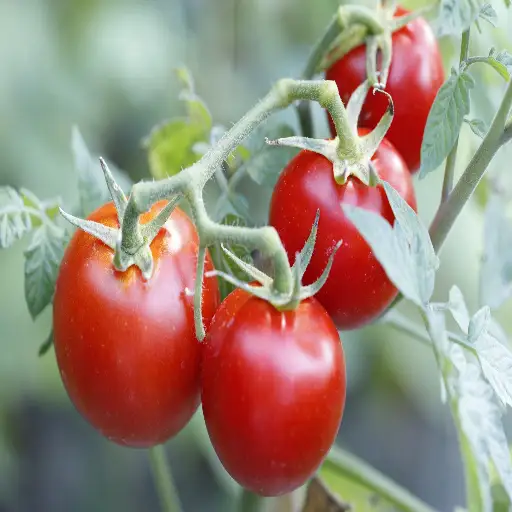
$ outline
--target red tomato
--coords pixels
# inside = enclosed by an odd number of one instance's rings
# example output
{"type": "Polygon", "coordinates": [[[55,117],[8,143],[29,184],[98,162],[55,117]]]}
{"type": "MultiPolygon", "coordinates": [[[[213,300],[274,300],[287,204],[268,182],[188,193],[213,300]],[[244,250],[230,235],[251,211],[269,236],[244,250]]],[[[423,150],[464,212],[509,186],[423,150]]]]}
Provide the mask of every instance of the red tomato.
{"type": "Polygon", "coordinates": [[[218,456],[226,469],[237,482],[256,493],[266,496],[285,494],[302,485],[318,468],[334,441],[341,421],[345,399],[346,380],[343,350],[334,324],[320,304],[314,298],[303,301],[295,310],[280,312],[269,303],[238,289],[226,298],[214,316],[204,347],[203,358],[202,397],[204,416],[210,438],[218,456]]]}
{"type": "MultiPolygon", "coordinates": [[[[386,90],[393,97],[395,108],[395,116],[386,137],[402,155],[411,172],[417,171],[420,165],[420,155],[422,140],[426,122],[430,109],[438,90],[445,80],[441,56],[433,31],[424,18],[418,18],[392,34],[392,60],[386,90]]],[[[354,49],[331,66],[326,73],[326,79],[333,80],[337,83],[341,98],[345,104],[355,90],[366,78],[366,47],[362,45],[354,49]]],[[[370,91],[363,108],[359,122],[362,127],[374,128],[385,112],[388,104],[387,98],[382,94],[373,95],[370,91]]],[[[401,16],[410,12],[402,8],[398,8],[395,16],[401,16]]],[[[335,130],[329,117],[333,136],[335,130]]]]}
{"type": "MultiPolygon", "coordinates": [[[[302,150],[286,167],[280,177],[273,192],[270,209],[270,224],[276,228],[289,257],[290,263],[294,261],[296,252],[301,250],[310,232],[317,209],[321,210],[316,244],[312,258],[304,277],[304,284],[310,284],[319,277],[327,264],[329,256],[339,239],[343,242],[334,259],[333,265],[327,281],[316,296],[331,316],[339,329],[346,330],[361,327],[378,317],[397,295],[397,290],[354,225],[344,216],[342,205],[358,206],[376,212],[393,224],[394,216],[382,186],[368,187],[356,178],[350,177],[345,185],[338,185],[334,179],[332,163],[320,154],[302,150]]],[[[411,176],[403,160],[391,144],[384,139],[372,160],[380,177],[391,184],[410,206],[416,209],[416,202],[411,176]]],[[[367,130],[361,129],[363,135],[367,130]]]]}
{"type": "MultiPolygon", "coordinates": [[[[113,251],[99,240],[81,230],[76,231],[66,251],[57,280],[53,312],[55,349],[62,380],[71,399],[81,414],[106,437],[120,444],[135,447],[148,447],[165,441],[179,431],[189,420],[199,404],[201,347],[195,336],[193,314],[193,298],[185,293],[185,288],[194,289],[198,244],[198,237],[194,226],[184,212],[176,208],[151,245],[154,262],[154,275],[146,282],[139,269],[133,266],[124,272],[116,271],[112,263],[113,251]]],[[[203,312],[205,324],[209,324],[219,302],[219,291],[215,279],[206,279],[203,294],[203,312]]],[[[111,202],[96,210],[88,219],[113,227],[118,227],[117,214],[111,202]]],[[[142,217],[142,223],[151,220],[166,203],[161,201],[142,217]]],[[[213,265],[208,255],[205,268],[212,271],[213,265]]]]}

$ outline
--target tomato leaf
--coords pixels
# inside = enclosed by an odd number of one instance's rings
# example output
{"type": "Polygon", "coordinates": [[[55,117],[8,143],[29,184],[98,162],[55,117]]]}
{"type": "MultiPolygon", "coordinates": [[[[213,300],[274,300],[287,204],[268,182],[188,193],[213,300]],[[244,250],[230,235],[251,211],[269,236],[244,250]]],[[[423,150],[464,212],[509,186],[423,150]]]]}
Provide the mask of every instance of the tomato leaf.
{"type": "Polygon", "coordinates": [[[480,275],[480,302],[487,305],[492,309],[496,309],[512,296],[512,253],[510,249],[512,245],[512,224],[506,215],[506,203],[500,196],[493,194],[488,201],[485,214],[484,235],[484,250],[480,275]]]}
{"type": "Polygon", "coordinates": [[[9,247],[15,242],[32,229],[32,221],[30,213],[28,212],[23,198],[17,191],[9,186],[0,187],[0,248],[5,248],[9,247]]]}
{"type": "Polygon", "coordinates": [[[495,10],[490,3],[485,3],[481,8],[479,13],[479,17],[485,20],[491,24],[492,26],[496,27],[498,22],[498,16],[495,10]]]}
{"type": "Polygon", "coordinates": [[[448,309],[451,313],[454,319],[463,333],[468,334],[469,325],[470,321],[470,316],[463,296],[461,291],[457,286],[453,286],[449,293],[449,301],[447,305],[448,309]]]}
{"type": "Polygon", "coordinates": [[[47,338],[41,345],[38,352],[39,357],[41,357],[47,353],[53,345],[54,344],[53,327],[47,338]]]}
{"type": "Polygon", "coordinates": [[[187,119],[173,119],[162,124],[154,128],[146,140],[145,145],[148,151],[148,155],[150,170],[153,177],[160,179],[177,174],[183,169],[195,163],[199,158],[200,154],[195,151],[194,147],[198,142],[205,141],[207,136],[202,125],[192,122],[187,119]]]}
{"type": "Polygon", "coordinates": [[[468,29],[471,25],[478,17],[481,11],[483,2],[480,0],[441,0],[439,4],[438,16],[435,24],[438,37],[449,35],[454,35],[458,36],[462,32],[468,29]]]}
{"type": "Polygon", "coordinates": [[[41,225],[34,233],[29,246],[25,252],[25,296],[28,307],[33,319],[39,315],[51,301],[53,297],[57,274],[67,241],[66,231],[52,223],[48,222],[41,225]]]}
{"type": "Polygon", "coordinates": [[[474,85],[474,80],[467,72],[460,73],[452,69],[451,75],[439,90],[429,113],[426,124],[421,150],[421,157],[420,178],[424,178],[429,173],[439,167],[453,147],[459,135],[464,118],[470,111],[470,98],[469,91],[474,85]]]}
{"type": "Polygon", "coordinates": [[[289,161],[299,150],[286,146],[271,146],[265,143],[266,138],[271,140],[293,136],[295,131],[289,126],[285,124],[281,124],[273,127],[265,132],[257,131],[254,137],[251,138],[251,143],[249,147],[251,151],[251,156],[240,168],[237,172],[247,172],[251,179],[258,184],[269,188],[274,186],[280,173],[289,161]]]}
{"type": "Polygon", "coordinates": [[[393,227],[384,219],[375,213],[360,208],[344,207],[345,214],[355,225],[363,237],[371,247],[374,254],[383,267],[391,281],[395,284],[406,297],[421,307],[428,303],[433,291],[435,276],[439,263],[426,228],[412,209],[388,183],[383,182],[386,193],[396,219],[393,227]]]}
{"type": "Polygon", "coordinates": [[[444,312],[428,306],[425,311],[428,322],[428,330],[440,356],[440,368],[443,378],[457,429],[471,492],[471,501],[477,509],[487,512],[491,512],[492,506],[490,479],[490,459],[487,444],[491,442],[489,431],[481,420],[483,412],[476,410],[480,406],[485,406],[489,411],[498,412],[498,417],[494,416],[491,425],[495,425],[503,431],[501,423],[500,411],[495,402],[492,390],[481,376],[480,368],[475,362],[475,358],[471,357],[468,364],[468,354],[458,345],[450,343],[446,332],[444,312]]]}
{"type": "Polygon", "coordinates": [[[151,174],[157,179],[161,179],[177,174],[183,169],[195,163],[208,148],[210,144],[210,133],[212,129],[212,117],[205,103],[195,92],[193,78],[189,71],[185,68],[177,69],[177,74],[184,86],[179,97],[185,104],[186,116],[181,118],[176,118],[166,121],[155,127],[144,141],[144,145],[148,151],[148,159],[151,174]]]}
{"type": "Polygon", "coordinates": [[[469,126],[473,132],[475,134],[479,137],[483,139],[485,136],[488,130],[488,126],[487,125],[483,120],[479,119],[472,119],[470,120],[465,118],[464,120],[469,126]]]}

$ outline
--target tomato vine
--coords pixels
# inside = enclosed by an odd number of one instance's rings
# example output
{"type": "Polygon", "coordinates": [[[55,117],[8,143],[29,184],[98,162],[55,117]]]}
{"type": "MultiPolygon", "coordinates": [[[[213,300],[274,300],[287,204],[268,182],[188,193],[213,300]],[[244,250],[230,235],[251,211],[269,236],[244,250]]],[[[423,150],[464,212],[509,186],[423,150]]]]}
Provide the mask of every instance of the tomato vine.
{"type": "MultiPolygon", "coordinates": [[[[57,208],[59,201],[42,202],[27,191],[4,187],[7,207],[0,209],[0,248],[8,247],[28,232],[35,233],[26,252],[26,299],[33,318],[53,303],[55,328],[41,348],[43,354],[54,341],[62,377],[76,406],[106,437],[122,444],[150,447],[152,464],[164,509],[179,510],[180,506],[160,444],[187,424],[202,397],[209,435],[226,469],[247,488],[262,495],[276,495],[296,489],[316,472],[333,443],[342,416],[346,386],[343,353],[334,327],[352,329],[373,321],[388,307],[381,320],[431,346],[441,375],[443,394],[455,420],[466,477],[468,510],[491,511],[490,468],[493,464],[507,494],[512,499],[512,464],[502,423],[503,405],[512,406],[512,355],[503,332],[492,316],[491,305],[484,304],[471,316],[459,288],[453,287],[447,302],[432,302],[440,250],[460,213],[472,196],[498,150],[512,139],[512,55],[492,49],[487,56],[470,56],[471,26],[481,18],[494,24],[497,17],[491,4],[475,7],[475,2],[440,0],[437,13],[448,18],[439,33],[462,34],[459,61],[441,86],[437,73],[427,118],[421,120],[421,151],[411,157],[385,139],[393,125],[399,95],[392,92],[393,37],[431,10],[405,13],[392,1],[382,1],[374,8],[353,4],[340,6],[312,51],[300,80],[282,79],[227,132],[214,125],[205,104],[196,96],[190,76],[182,71],[189,117],[157,127],[146,140],[152,172],[159,180],[135,183],[126,197],[103,158],[100,163],[112,201],[84,219],[57,208]],[[188,205],[195,225],[182,236],[188,248],[188,270],[167,308],[183,307],[182,318],[176,320],[162,339],[177,346],[185,341],[192,361],[186,403],[165,402],[179,418],[167,418],[144,404],[147,416],[155,415],[136,432],[131,423],[136,392],[119,408],[110,405],[88,371],[82,371],[77,362],[90,358],[96,375],[111,376],[105,351],[75,352],[74,336],[96,341],[89,331],[89,317],[74,310],[83,290],[74,292],[76,273],[83,277],[83,288],[93,299],[81,301],[90,314],[99,314],[99,280],[88,282],[89,265],[105,262],[115,285],[138,286],[148,302],[154,280],[163,279],[161,259],[172,230],[171,223],[189,223],[177,205],[181,200],[188,205]],[[215,177],[225,201],[241,216],[248,208],[235,189],[240,180],[251,173],[251,154],[242,144],[270,115],[296,104],[302,134],[265,138],[266,146],[292,147],[302,151],[289,162],[274,189],[269,226],[256,227],[225,221],[233,211],[209,214],[202,194],[208,181],[215,177]],[[468,70],[477,62],[494,68],[508,83],[489,128],[479,119],[468,120],[475,80],[468,70]],[[411,173],[419,169],[420,180],[445,163],[441,202],[429,229],[418,216],[412,183],[405,160],[414,162],[411,173]],[[314,80],[315,76],[349,57],[359,46],[364,54],[364,76],[345,103],[340,95],[340,80],[314,80]],[[298,423],[304,396],[317,404],[313,425],[293,428],[294,436],[277,436],[270,450],[259,440],[252,409],[278,432],[298,423]],[[465,121],[482,140],[459,179],[455,180],[460,131],[465,121]],[[309,103],[317,102],[329,115],[335,129],[332,140],[315,138],[309,103]],[[386,103],[371,132],[360,125],[369,93],[386,103]],[[425,328],[398,316],[393,308],[401,298],[409,299],[419,309],[425,328]],[[306,366],[276,368],[277,350],[289,361],[302,358],[323,363],[321,376],[306,366]],[[216,285],[206,286],[217,276],[239,289],[230,293],[218,309],[216,285]],[[167,165],[168,140],[183,142],[181,165],[167,165]],[[266,332],[265,353],[258,359],[251,348],[261,329],[266,332]],[[235,245],[264,259],[270,271],[236,253],[235,245]],[[80,230],[68,245],[68,232],[59,223],[57,212],[80,230]],[[276,381],[280,388],[294,387],[295,396],[271,396],[276,381]],[[266,403],[258,403],[259,388],[253,384],[266,377],[266,403]],[[222,261],[229,263],[213,271],[208,248],[222,261]],[[362,271],[343,274],[355,260],[368,264],[362,271]],[[335,304],[340,287],[353,293],[345,302],[335,304]],[[325,176],[322,187],[307,181],[308,175],[325,176]],[[445,318],[452,317],[460,332],[447,331],[445,318]],[[337,249],[349,251],[342,264],[336,266],[337,249]],[[250,326],[252,311],[268,322],[250,326]],[[249,463],[239,463],[243,447],[250,456],[249,463]],[[183,318],[179,339],[172,333],[183,318]],[[292,211],[285,203],[294,199],[298,206],[292,211]],[[310,347],[313,332],[322,339],[310,347]],[[105,410],[90,410],[98,401],[105,410]],[[84,248],[95,255],[79,257],[84,248]],[[323,353],[315,353],[322,341],[323,353]],[[293,330],[303,321],[301,332],[293,330]]],[[[356,461],[333,450],[326,460],[341,474],[375,491],[401,510],[431,510],[428,506],[356,461]]],[[[118,301],[120,312],[100,324],[107,338],[112,324],[122,333],[151,330],[160,321],[148,313],[143,327],[134,319],[134,300],[118,301]]],[[[139,358],[132,361],[125,381],[118,357],[113,389],[124,391],[145,349],[145,335],[140,335],[139,358]]],[[[239,510],[255,510],[262,504],[259,496],[243,490],[239,510]]],[[[166,372],[184,377],[185,355],[177,361],[173,352],[166,372]]],[[[89,165],[77,131],[73,140],[81,167],[89,165]]],[[[150,374],[170,354],[153,350],[150,374]]],[[[89,215],[94,198],[81,194],[81,215],[89,215]]],[[[111,336],[108,349],[125,341],[111,336]]],[[[339,511],[346,505],[334,498],[339,511]]],[[[442,66],[436,53],[433,66],[442,66]]],[[[327,485],[321,492],[334,494],[327,485]]]]}

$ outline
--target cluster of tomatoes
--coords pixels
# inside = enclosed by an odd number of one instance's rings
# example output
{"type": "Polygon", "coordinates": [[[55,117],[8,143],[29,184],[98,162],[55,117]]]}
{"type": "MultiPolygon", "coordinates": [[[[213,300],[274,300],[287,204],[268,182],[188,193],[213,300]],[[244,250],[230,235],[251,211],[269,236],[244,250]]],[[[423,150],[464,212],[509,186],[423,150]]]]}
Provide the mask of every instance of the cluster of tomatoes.
{"type": "MultiPolygon", "coordinates": [[[[338,239],[343,241],[327,281],[315,298],[306,299],[293,310],[282,311],[238,288],[221,303],[216,278],[205,277],[202,290],[202,310],[207,336],[203,344],[197,341],[194,328],[193,300],[187,290],[194,290],[199,241],[195,226],[178,207],[151,244],[155,271],[148,282],[134,266],[122,273],[114,269],[111,249],[87,233],[77,230],[67,249],[58,278],[54,302],[54,336],[57,359],[64,385],[79,412],[109,439],[131,447],[147,447],[164,442],[183,429],[201,402],[211,442],[226,469],[241,485],[265,496],[286,493],[303,484],[321,463],[335,439],[344,409],[346,381],[344,355],[337,331],[362,327],[380,315],[398,293],[358,231],[343,215],[342,204],[356,205],[378,213],[392,224],[394,217],[382,187],[368,187],[352,177],[342,186],[334,180],[332,164],[321,155],[302,150],[284,169],[273,193],[269,217],[292,261],[307,239],[318,208],[321,213],[315,250],[304,278],[305,285],[319,278],[338,239]]],[[[444,76],[436,41],[426,22],[419,18],[393,34],[393,60],[386,89],[395,100],[395,116],[391,129],[372,159],[378,173],[400,193],[413,209],[416,205],[411,175],[418,167],[422,135],[429,110],[444,76]]],[[[365,49],[359,46],[333,65],[326,76],[336,81],[344,102],[365,78],[365,49]]],[[[361,133],[375,126],[386,108],[386,100],[380,95],[368,97],[361,116],[361,133]]],[[[106,204],[89,217],[109,227],[119,227],[114,205],[106,204]]],[[[164,205],[158,202],[141,220],[148,223],[164,205]]],[[[206,271],[214,269],[207,254],[206,271]]]]}

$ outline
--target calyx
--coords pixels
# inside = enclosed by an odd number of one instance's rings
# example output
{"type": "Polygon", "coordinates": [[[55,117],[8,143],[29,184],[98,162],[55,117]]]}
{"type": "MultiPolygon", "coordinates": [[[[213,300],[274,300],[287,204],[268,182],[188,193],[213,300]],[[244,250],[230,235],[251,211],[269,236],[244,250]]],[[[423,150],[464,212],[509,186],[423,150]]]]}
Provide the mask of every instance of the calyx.
{"type": "Polygon", "coordinates": [[[135,265],[141,270],[143,276],[146,280],[151,277],[154,265],[150,245],[171,214],[179,198],[173,198],[152,220],[145,224],[139,224],[139,215],[130,211],[128,207],[128,199],[115,181],[105,161],[100,157],[100,162],[109,191],[117,212],[120,228],[113,228],[97,222],[76,217],[65,212],[59,208],[61,215],[72,224],[100,240],[114,251],[113,263],[115,268],[120,271],[126,271],[130,266],[135,265]]]}
{"type": "Polygon", "coordinates": [[[253,295],[269,302],[279,310],[289,310],[294,309],[304,300],[316,294],[326,282],[338,249],[343,244],[341,240],[334,246],[324,270],[319,278],[313,283],[306,286],[302,285],[302,279],[311,260],[316,240],[320,211],[318,210],[309,236],[302,250],[296,254],[296,258],[292,267],[293,285],[291,291],[287,294],[280,293],[274,289],[272,278],[252,265],[242,260],[222,245],[223,251],[231,260],[253,280],[258,282],[260,286],[254,285],[244,282],[229,274],[216,270],[206,273],[206,277],[218,276],[253,295]]]}
{"type": "Polygon", "coordinates": [[[322,155],[332,162],[336,182],[343,185],[350,176],[355,176],[366,185],[375,186],[379,179],[371,159],[385,136],[391,124],[394,114],[394,106],[391,96],[380,88],[373,88],[373,94],[379,93],[388,96],[388,107],[374,130],[363,136],[358,135],[358,120],[367,94],[372,86],[367,79],[355,90],[345,108],[341,111],[342,119],[333,119],[335,126],[340,127],[342,131],[333,140],[319,139],[297,136],[272,140],[266,139],[267,144],[289,146],[311,151],[322,155]]]}

